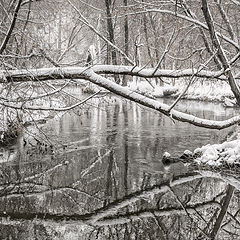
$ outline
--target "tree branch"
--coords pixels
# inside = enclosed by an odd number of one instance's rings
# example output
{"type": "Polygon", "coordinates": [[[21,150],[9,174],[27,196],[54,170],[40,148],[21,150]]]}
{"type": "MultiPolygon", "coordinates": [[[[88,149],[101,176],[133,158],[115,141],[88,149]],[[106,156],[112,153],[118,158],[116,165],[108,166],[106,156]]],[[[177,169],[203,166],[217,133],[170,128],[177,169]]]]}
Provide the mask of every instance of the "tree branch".
{"type": "Polygon", "coordinates": [[[157,209],[149,210],[145,210],[137,212],[127,213],[129,214],[115,216],[107,218],[103,220],[100,220],[94,223],[95,226],[107,226],[112,225],[129,223],[143,218],[161,217],[165,217],[175,215],[180,215],[193,214],[197,212],[195,211],[200,211],[209,208],[213,207],[220,208],[219,203],[218,203],[210,201],[204,203],[192,205],[193,206],[186,206],[185,209],[179,208],[170,208],[155,210],[157,209]]]}
{"type": "Polygon", "coordinates": [[[168,42],[162,55],[156,66],[154,71],[153,72],[153,77],[154,75],[157,71],[160,66],[161,63],[165,57],[165,56],[168,52],[170,47],[175,33],[175,29],[174,29],[170,37],[168,42]]]}
{"type": "Polygon", "coordinates": [[[39,110],[42,111],[55,111],[59,112],[68,111],[77,107],[85,103],[90,99],[94,97],[95,95],[99,94],[100,90],[99,91],[93,94],[85,99],[70,106],[61,108],[46,107],[34,106],[27,106],[23,103],[22,103],[19,105],[12,105],[8,103],[4,102],[0,102],[0,105],[2,105],[9,108],[17,109],[37,111],[39,110]]]}
{"type": "MultiPolygon", "coordinates": [[[[127,14],[129,15],[133,15],[146,13],[150,12],[154,12],[164,14],[168,14],[185,20],[195,24],[201,27],[206,30],[209,30],[208,26],[200,21],[191,17],[186,16],[169,10],[155,9],[149,9],[145,10],[132,13],[127,14]]],[[[222,39],[229,43],[235,47],[240,50],[240,48],[239,44],[226,36],[219,32],[216,32],[216,35],[222,39]]]]}
{"type": "Polygon", "coordinates": [[[230,36],[233,41],[237,42],[237,38],[234,33],[233,29],[231,25],[228,17],[223,8],[221,4],[221,1],[217,0],[214,0],[218,8],[223,20],[224,20],[225,23],[227,27],[228,31],[228,32],[230,36]]]}
{"type": "MultiPolygon", "coordinates": [[[[2,83],[17,81],[38,81],[45,80],[68,79],[68,78],[75,79],[85,79],[106,89],[113,93],[152,109],[171,117],[176,120],[190,123],[196,126],[208,128],[213,129],[221,129],[229,127],[239,122],[240,120],[240,116],[236,116],[226,120],[221,121],[217,121],[199,118],[192,115],[177,111],[178,110],[173,110],[169,114],[169,106],[152,99],[146,97],[127,88],[114,83],[110,80],[95,73],[94,67],[90,69],[86,68],[57,68],[35,69],[31,71],[27,70],[4,71],[0,72],[0,79],[2,79],[2,83]]],[[[111,68],[108,70],[113,70],[115,66],[108,66],[111,68]]],[[[147,71],[148,75],[149,77],[149,71],[147,71]]],[[[150,74],[153,72],[151,70],[150,74]]]]}

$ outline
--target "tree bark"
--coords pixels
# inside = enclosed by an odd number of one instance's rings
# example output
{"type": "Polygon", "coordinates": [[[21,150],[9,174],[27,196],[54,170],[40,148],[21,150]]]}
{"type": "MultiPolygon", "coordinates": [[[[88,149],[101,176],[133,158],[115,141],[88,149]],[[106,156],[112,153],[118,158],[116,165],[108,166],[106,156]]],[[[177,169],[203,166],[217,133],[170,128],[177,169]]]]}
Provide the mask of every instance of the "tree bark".
{"type": "MultiPolygon", "coordinates": [[[[110,0],[105,0],[106,9],[107,21],[107,26],[109,37],[109,41],[113,44],[115,45],[114,28],[113,29],[112,15],[110,7],[111,7],[112,1],[110,0]]],[[[113,65],[117,65],[117,54],[115,49],[111,47],[110,46],[110,50],[112,59],[112,63],[113,65]]],[[[120,83],[120,81],[119,76],[115,75],[114,78],[116,83],[120,83]]]]}
{"type": "MultiPolygon", "coordinates": [[[[129,34],[128,21],[128,17],[126,13],[126,16],[124,18],[124,50],[126,55],[128,56],[129,48],[129,34]]],[[[127,86],[127,76],[123,76],[122,86],[123,84],[123,86],[127,86]]],[[[126,10],[128,5],[128,0],[123,0],[124,6],[126,10]]],[[[128,63],[128,62],[125,58],[125,65],[129,64],[128,63]]]]}

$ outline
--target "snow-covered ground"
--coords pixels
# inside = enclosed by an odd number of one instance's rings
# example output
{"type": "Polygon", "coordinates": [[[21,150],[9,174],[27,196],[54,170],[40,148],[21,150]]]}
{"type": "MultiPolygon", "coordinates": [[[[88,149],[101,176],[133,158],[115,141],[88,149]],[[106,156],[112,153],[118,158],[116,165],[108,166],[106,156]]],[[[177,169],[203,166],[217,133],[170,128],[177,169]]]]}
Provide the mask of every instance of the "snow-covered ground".
{"type": "MultiPolygon", "coordinates": [[[[237,139],[229,141],[226,141],[220,144],[212,144],[214,145],[209,144],[196,149],[195,149],[193,153],[189,150],[185,150],[183,154],[180,158],[180,160],[184,157],[185,167],[190,164],[191,166],[192,162],[187,162],[192,160],[193,157],[193,161],[199,164],[200,165],[207,165],[211,166],[218,167],[225,164],[237,166],[238,165],[240,165],[240,134],[238,133],[237,139]],[[186,164],[185,160],[188,159],[186,164]],[[196,159],[195,156],[199,156],[196,159]]],[[[181,161],[171,158],[171,156],[168,152],[164,152],[162,160],[166,162],[166,159],[173,165],[179,164],[181,161]]],[[[169,167],[171,164],[168,164],[170,165],[166,167],[169,167]]],[[[171,168],[174,169],[174,167],[171,168]]]]}
{"type": "MultiPolygon", "coordinates": [[[[228,83],[222,81],[212,80],[200,80],[202,81],[197,81],[192,84],[188,89],[184,97],[185,98],[187,99],[209,101],[218,101],[223,102],[227,98],[233,98],[234,96],[228,83]]],[[[181,82],[177,81],[175,85],[175,86],[179,88],[179,92],[182,92],[186,85],[186,81],[184,85],[181,82]]]]}
{"type": "Polygon", "coordinates": [[[207,145],[202,147],[195,150],[194,153],[198,153],[199,151],[202,155],[198,158],[194,160],[200,164],[207,164],[213,166],[219,166],[225,163],[230,164],[240,164],[240,140],[238,137],[238,139],[231,141],[227,141],[221,144],[207,145]]]}
{"type": "Polygon", "coordinates": [[[160,98],[169,95],[177,93],[179,89],[176,87],[170,85],[162,86],[157,86],[154,84],[151,85],[148,81],[141,81],[135,82],[137,81],[133,81],[128,83],[128,87],[133,91],[136,91],[147,96],[149,96],[155,98],[160,98]]]}
{"type": "MultiPolygon", "coordinates": [[[[227,99],[234,97],[229,85],[226,82],[218,80],[204,80],[198,81],[192,83],[189,87],[187,91],[182,98],[185,99],[197,100],[208,101],[218,101],[223,102],[227,99]]],[[[128,87],[134,91],[138,91],[147,95],[155,97],[162,97],[168,95],[170,92],[173,96],[177,96],[184,91],[186,87],[188,82],[183,79],[182,81],[176,80],[177,81],[171,80],[165,81],[169,83],[169,84],[164,83],[164,86],[160,86],[155,84],[153,80],[149,83],[149,81],[143,80],[133,81],[129,82],[128,87]]]]}
{"type": "MultiPolygon", "coordinates": [[[[226,103],[226,105],[231,107],[235,105],[234,96],[228,83],[220,80],[211,79],[213,80],[206,79],[193,82],[188,88],[186,92],[182,97],[182,99],[197,100],[203,101],[220,102],[226,103]]],[[[170,96],[176,97],[184,91],[188,83],[187,79],[177,79],[179,80],[171,79],[164,79],[163,86],[160,86],[158,79],[158,84],[156,84],[155,79],[146,79],[133,77],[133,80],[130,80],[127,87],[131,90],[142,94],[148,97],[153,98],[161,98],[166,96],[170,96]]],[[[103,92],[108,90],[99,87],[85,80],[81,80],[81,82],[85,87],[83,88],[83,92],[88,93],[93,93],[98,91],[101,89],[103,92]]],[[[108,77],[108,79],[114,81],[114,80],[108,77]]]]}

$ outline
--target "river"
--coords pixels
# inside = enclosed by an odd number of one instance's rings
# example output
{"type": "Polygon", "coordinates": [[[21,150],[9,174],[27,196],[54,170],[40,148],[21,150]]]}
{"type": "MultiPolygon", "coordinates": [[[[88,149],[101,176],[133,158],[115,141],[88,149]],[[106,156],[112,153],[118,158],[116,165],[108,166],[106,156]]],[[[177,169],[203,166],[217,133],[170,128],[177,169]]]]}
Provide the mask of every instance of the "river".
{"type": "MultiPolygon", "coordinates": [[[[203,145],[217,143],[226,139],[230,129],[221,131],[201,128],[185,123],[174,121],[170,118],[131,102],[121,100],[113,96],[107,96],[103,98],[96,98],[83,108],[79,108],[68,113],[57,115],[38,130],[44,133],[37,146],[22,146],[20,151],[16,147],[12,152],[17,152],[11,160],[1,162],[1,204],[0,209],[2,220],[0,227],[2,239],[178,239],[194,239],[198,236],[211,233],[207,226],[211,219],[206,212],[207,206],[210,215],[214,208],[213,198],[217,196],[221,198],[224,191],[231,191],[226,183],[215,178],[207,178],[189,173],[188,180],[182,180],[185,185],[177,185],[169,191],[167,183],[177,174],[166,172],[161,161],[163,154],[167,152],[176,157],[181,155],[186,149],[191,151],[203,145]],[[199,214],[186,215],[182,205],[186,198],[190,198],[189,202],[193,205],[201,202],[203,206],[196,206],[199,210],[199,214]],[[200,214],[202,222],[197,226],[200,214]]],[[[240,113],[237,109],[224,108],[221,104],[182,100],[177,106],[177,109],[202,117],[215,120],[225,119],[240,113]]],[[[237,209],[239,205],[235,196],[233,208],[237,209]]],[[[160,100],[170,104],[171,99],[160,100]]],[[[180,175],[186,172],[178,169],[180,175]]]]}

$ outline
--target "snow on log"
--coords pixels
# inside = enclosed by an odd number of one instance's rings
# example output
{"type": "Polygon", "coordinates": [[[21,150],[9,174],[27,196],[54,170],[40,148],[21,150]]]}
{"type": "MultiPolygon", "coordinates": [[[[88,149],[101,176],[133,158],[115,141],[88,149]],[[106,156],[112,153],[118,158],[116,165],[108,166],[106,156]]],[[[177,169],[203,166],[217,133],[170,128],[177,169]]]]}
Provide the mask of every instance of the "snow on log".
{"type": "MultiPolygon", "coordinates": [[[[173,109],[169,112],[169,106],[165,104],[160,103],[157,101],[149,98],[133,91],[126,87],[121,86],[115,83],[108,79],[97,74],[98,73],[103,73],[109,71],[108,73],[122,73],[124,69],[130,75],[132,67],[112,66],[105,66],[101,65],[90,68],[78,67],[56,68],[47,68],[27,70],[0,71],[0,83],[14,82],[33,81],[49,80],[66,79],[85,79],[114,93],[121,96],[162,113],[172,118],[183,122],[187,122],[196,126],[208,128],[213,129],[221,129],[229,127],[235,124],[240,122],[240,116],[236,116],[224,121],[217,121],[199,118],[190,114],[184,113],[173,109]]],[[[155,73],[162,76],[163,72],[170,77],[174,76],[177,77],[176,73],[180,76],[194,73],[189,70],[184,70],[180,71],[172,70],[159,70],[155,73]]],[[[137,68],[131,72],[139,75],[145,71],[145,75],[150,77],[153,70],[141,70],[140,73],[134,72],[137,68]]],[[[214,76],[217,74],[208,71],[204,73],[214,76]]]]}
{"type": "Polygon", "coordinates": [[[160,77],[168,77],[175,78],[186,77],[190,77],[193,75],[197,76],[195,77],[212,78],[218,78],[222,80],[226,80],[226,78],[223,71],[210,71],[204,70],[200,71],[197,69],[192,68],[188,69],[173,70],[171,69],[159,69],[155,72],[155,68],[148,68],[136,67],[120,65],[116,66],[117,65],[96,65],[92,68],[94,72],[100,74],[100,73],[107,74],[116,74],[129,75],[143,77],[147,78],[160,77]]]}
{"type": "Polygon", "coordinates": [[[199,118],[190,114],[185,113],[174,110],[168,111],[169,107],[168,105],[159,102],[132,91],[125,87],[119,85],[95,73],[92,69],[88,69],[83,73],[88,80],[116,94],[138,103],[142,105],[158,111],[166,115],[171,117],[173,119],[178,120],[183,122],[187,122],[197,126],[213,129],[221,129],[226,128],[240,122],[240,116],[236,116],[224,121],[217,121],[199,118]]]}
{"type": "MultiPolygon", "coordinates": [[[[201,78],[217,78],[223,80],[227,80],[222,71],[207,71],[205,70],[199,71],[196,69],[169,70],[163,69],[158,69],[154,74],[154,68],[143,69],[139,67],[126,66],[122,65],[96,65],[92,67],[92,68],[95,73],[102,74],[118,74],[135,76],[147,78],[160,77],[180,78],[181,77],[190,77],[194,75],[201,78]]],[[[44,80],[73,78],[78,79],[78,78],[85,79],[84,71],[89,68],[83,67],[64,67],[62,68],[47,68],[33,69],[11,70],[0,70],[0,83],[12,82],[35,81],[39,81],[44,80]]]]}

